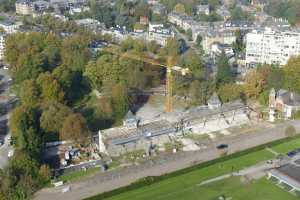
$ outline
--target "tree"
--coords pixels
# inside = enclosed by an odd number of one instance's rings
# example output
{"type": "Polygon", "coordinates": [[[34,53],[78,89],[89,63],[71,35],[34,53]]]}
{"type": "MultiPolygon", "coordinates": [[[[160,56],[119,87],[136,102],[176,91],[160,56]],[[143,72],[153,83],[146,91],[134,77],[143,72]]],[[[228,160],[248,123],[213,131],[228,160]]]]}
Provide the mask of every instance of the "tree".
{"type": "Polygon", "coordinates": [[[30,79],[31,80],[25,80],[21,85],[19,91],[19,96],[22,103],[22,104],[30,106],[33,106],[38,103],[39,95],[40,95],[38,86],[36,84],[34,80],[30,79]]]}
{"type": "Polygon", "coordinates": [[[69,67],[74,71],[83,71],[84,67],[88,61],[91,57],[91,53],[89,49],[88,50],[88,45],[90,42],[90,38],[87,36],[83,35],[79,35],[77,34],[67,38],[63,40],[62,44],[61,53],[62,60],[62,64],[69,67]]]}
{"type": "Polygon", "coordinates": [[[72,113],[72,110],[68,107],[60,103],[54,102],[51,103],[46,105],[45,105],[41,116],[40,119],[41,128],[46,132],[49,133],[58,133],[61,129],[63,125],[64,119],[72,113]]]}
{"type": "Polygon", "coordinates": [[[196,40],[197,46],[200,47],[202,46],[202,41],[203,39],[201,35],[199,34],[198,33],[196,40]]]}
{"type": "Polygon", "coordinates": [[[221,84],[228,83],[232,81],[232,76],[230,68],[228,61],[228,59],[223,51],[222,53],[218,58],[217,63],[218,69],[216,77],[216,82],[218,87],[221,84]]]}
{"type": "Polygon", "coordinates": [[[300,70],[300,56],[296,57],[294,57],[290,59],[283,69],[284,75],[284,82],[285,88],[289,89],[288,90],[300,93],[300,76],[299,78],[300,70]]]}
{"type": "Polygon", "coordinates": [[[191,70],[191,74],[196,78],[198,79],[202,79],[204,75],[204,69],[200,56],[197,55],[194,51],[190,50],[181,58],[181,66],[190,70],[191,70]]]}
{"type": "Polygon", "coordinates": [[[192,41],[193,39],[192,30],[190,29],[188,29],[186,33],[189,41],[192,41]]]}
{"type": "Polygon", "coordinates": [[[89,133],[86,122],[82,115],[78,113],[73,113],[66,117],[63,123],[62,129],[60,131],[60,139],[63,140],[71,140],[75,142],[80,144],[85,143],[88,141],[89,133]]]}
{"type": "Polygon", "coordinates": [[[123,119],[123,118],[128,111],[129,104],[129,100],[126,87],[120,84],[119,84],[112,86],[112,105],[114,113],[115,119],[119,120],[123,119]]]}
{"type": "Polygon", "coordinates": [[[242,93],[243,93],[243,89],[242,86],[232,83],[228,83],[224,85],[221,85],[218,90],[218,95],[223,103],[224,103],[239,99],[240,98],[242,93]]]}
{"type": "Polygon", "coordinates": [[[41,96],[43,100],[43,102],[51,101],[58,102],[63,102],[64,98],[64,92],[58,82],[54,77],[53,75],[48,72],[44,73],[41,73],[38,78],[37,80],[37,84],[39,85],[41,93],[41,96]]]}
{"type": "Polygon", "coordinates": [[[178,39],[173,38],[169,38],[167,41],[167,42],[164,48],[165,49],[168,56],[171,56],[177,58],[180,52],[180,45],[178,41],[176,40],[178,39]]]}
{"type": "Polygon", "coordinates": [[[292,137],[296,135],[296,130],[294,126],[292,125],[288,125],[290,126],[286,127],[285,132],[285,136],[288,137],[292,137]]]}
{"type": "Polygon", "coordinates": [[[261,74],[255,70],[251,70],[246,74],[244,88],[245,93],[247,97],[252,98],[258,98],[263,89],[264,81],[264,80],[261,74]]]}
{"type": "Polygon", "coordinates": [[[39,120],[40,114],[37,108],[32,107],[20,106],[14,109],[11,116],[10,123],[9,125],[12,132],[12,137],[15,139],[16,143],[15,148],[24,151],[28,155],[33,158],[38,159],[40,154],[42,146],[43,136],[42,132],[40,131],[39,120]]]}
{"type": "Polygon", "coordinates": [[[243,36],[240,29],[236,31],[235,34],[236,39],[234,43],[233,44],[233,48],[236,53],[240,53],[244,51],[245,47],[244,41],[243,40],[243,36]]]}
{"type": "Polygon", "coordinates": [[[174,11],[180,13],[185,13],[185,8],[184,4],[180,3],[177,3],[174,8],[174,11]]]}

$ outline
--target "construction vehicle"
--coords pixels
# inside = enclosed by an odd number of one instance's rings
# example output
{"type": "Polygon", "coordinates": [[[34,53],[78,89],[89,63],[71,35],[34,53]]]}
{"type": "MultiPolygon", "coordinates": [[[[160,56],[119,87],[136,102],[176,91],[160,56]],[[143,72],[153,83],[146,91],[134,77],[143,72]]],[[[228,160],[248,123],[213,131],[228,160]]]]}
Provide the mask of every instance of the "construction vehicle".
{"type": "Polygon", "coordinates": [[[184,68],[177,66],[174,65],[174,59],[170,56],[168,56],[166,60],[166,64],[163,64],[158,61],[157,60],[152,58],[139,56],[131,53],[125,52],[126,53],[119,52],[117,46],[113,45],[110,45],[110,46],[102,50],[105,52],[109,53],[125,58],[127,58],[139,61],[153,65],[153,66],[157,66],[166,68],[166,89],[165,112],[170,113],[168,112],[172,112],[173,106],[173,77],[172,73],[173,71],[178,72],[180,72],[182,76],[186,76],[185,75],[190,72],[188,68],[184,68]]]}

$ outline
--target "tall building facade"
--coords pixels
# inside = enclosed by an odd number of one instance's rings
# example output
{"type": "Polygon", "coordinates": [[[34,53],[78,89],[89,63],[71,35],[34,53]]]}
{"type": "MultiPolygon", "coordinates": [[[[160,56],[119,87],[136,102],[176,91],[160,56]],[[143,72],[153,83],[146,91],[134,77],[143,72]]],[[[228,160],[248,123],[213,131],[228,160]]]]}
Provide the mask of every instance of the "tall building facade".
{"type": "Polygon", "coordinates": [[[4,59],[5,44],[5,34],[1,34],[0,32],[0,61],[3,61],[4,59]]]}
{"type": "Polygon", "coordinates": [[[285,65],[292,56],[300,55],[300,32],[284,31],[277,31],[270,29],[265,29],[263,30],[255,30],[251,32],[246,35],[246,65],[267,64],[285,65]]]}

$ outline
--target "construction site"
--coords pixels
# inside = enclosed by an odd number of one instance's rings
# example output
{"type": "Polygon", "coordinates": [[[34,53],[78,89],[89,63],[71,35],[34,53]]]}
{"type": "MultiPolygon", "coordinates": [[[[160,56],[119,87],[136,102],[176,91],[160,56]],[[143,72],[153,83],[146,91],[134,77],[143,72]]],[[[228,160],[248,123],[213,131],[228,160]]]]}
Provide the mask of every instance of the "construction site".
{"type": "Polygon", "coordinates": [[[149,155],[154,152],[166,151],[166,144],[172,147],[173,152],[180,150],[190,151],[200,149],[201,145],[198,140],[194,140],[192,136],[214,139],[220,135],[229,135],[232,133],[228,129],[234,127],[240,127],[251,123],[251,118],[257,114],[251,110],[240,100],[226,103],[223,104],[216,93],[211,95],[206,104],[198,106],[185,106],[186,99],[175,98],[173,95],[174,85],[173,76],[185,76],[190,73],[189,69],[180,67],[175,65],[173,60],[170,56],[166,60],[166,64],[162,64],[156,60],[149,58],[145,58],[127,53],[120,53],[112,47],[105,49],[106,52],[117,55],[124,58],[136,60],[160,67],[165,68],[166,72],[165,78],[166,82],[165,86],[161,87],[157,90],[151,90],[151,92],[143,94],[148,96],[148,100],[141,106],[133,112],[129,111],[123,120],[123,125],[103,130],[99,130],[98,135],[98,144],[99,152],[111,156],[119,156],[126,153],[138,150],[145,150],[145,155],[149,155]]]}

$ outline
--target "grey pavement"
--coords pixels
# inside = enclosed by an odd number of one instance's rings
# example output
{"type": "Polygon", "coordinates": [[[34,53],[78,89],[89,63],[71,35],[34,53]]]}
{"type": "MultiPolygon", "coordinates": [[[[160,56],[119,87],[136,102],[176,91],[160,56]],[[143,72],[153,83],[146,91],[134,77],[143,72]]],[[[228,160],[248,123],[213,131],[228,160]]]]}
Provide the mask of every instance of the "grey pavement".
{"type": "Polygon", "coordinates": [[[285,130],[287,126],[291,124],[295,126],[298,133],[300,130],[300,121],[286,121],[286,122],[270,126],[258,131],[250,132],[246,134],[223,138],[216,142],[211,143],[206,149],[192,152],[180,152],[170,155],[164,160],[160,160],[160,162],[136,166],[117,170],[105,173],[99,173],[91,177],[84,177],[80,180],[57,188],[46,188],[41,190],[35,194],[35,200],[77,200],[85,198],[118,188],[129,184],[144,177],[151,176],[158,176],[191,166],[200,163],[215,159],[221,155],[220,151],[216,149],[216,144],[225,143],[229,145],[228,152],[229,154],[243,150],[276,140],[281,139],[285,137],[285,130]],[[70,186],[70,191],[62,194],[62,188],[70,186]]]}
{"type": "Polygon", "coordinates": [[[0,128],[1,129],[0,138],[4,139],[4,145],[0,146],[0,168],[4,168],[8,163],[9,159],[8,156],[8,152],[14,149],[9,145],[9,141],[10,135],[8,127],[9,114],[12,108],[12,103],[15,99],[14,95],[10,94],[10,90],[11,79],[8,73],[8,70],[0,69],[0,78],[1,76],[0,85],[0,105],[4,107],[5,111],[6,112],[1,115],[0,116],[0,123],[4,124],[0,128]]]}

